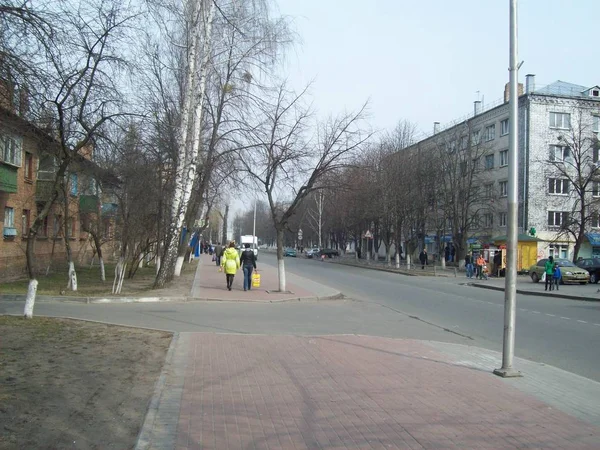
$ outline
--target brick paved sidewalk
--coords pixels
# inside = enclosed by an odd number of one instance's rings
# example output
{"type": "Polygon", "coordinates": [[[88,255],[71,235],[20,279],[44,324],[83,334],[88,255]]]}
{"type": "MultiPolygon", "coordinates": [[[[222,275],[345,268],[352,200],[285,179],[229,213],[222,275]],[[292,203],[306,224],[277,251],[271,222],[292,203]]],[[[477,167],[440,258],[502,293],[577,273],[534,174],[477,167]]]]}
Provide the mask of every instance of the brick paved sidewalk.
{"type": "Polygon", "coordinates": [[[232,291],[226,290],[226,280],[224,272],[219,272],[215,262],[211,261],[211,256],[202,254],[200,258],[190,295],[192,299],[220,300],[225,301],[264,302],[280,302],[284,301],[328,299],[335,298],[341,295],[338,291],[311,281],[286,273],[286,287],[288,292],[282,293],[278,292],[279,284],[277,268],[259,261],[257,263],[257,268],[261,278],[261,286],[247,291],[243,291],[243,271],[240,269],[235,276],[232,291]]]}
{"type": "Polygon", "coordinates": [[[137,449],[418,449],[531,448],[598,449],[600,442],[600,429],[565,413],[515,388],[486,371],[466,367],[450,353],[420,341],[357,336],[333,336],[311,337],[222,335],[206,333],[181,333],[177,341],[173,361],[167,369],[162,395],[148,415],[137,449]]]}

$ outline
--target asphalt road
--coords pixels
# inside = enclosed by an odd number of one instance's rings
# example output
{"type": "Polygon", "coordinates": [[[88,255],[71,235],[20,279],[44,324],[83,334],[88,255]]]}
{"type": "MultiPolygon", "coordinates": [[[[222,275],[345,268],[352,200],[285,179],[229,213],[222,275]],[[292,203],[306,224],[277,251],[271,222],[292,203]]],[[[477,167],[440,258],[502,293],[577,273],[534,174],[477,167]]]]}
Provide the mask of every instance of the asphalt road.
{"type": "MultiPolygon", "coordinates": [[[[411,277],[298,257],[286,259],[286,270],[296,274],[335,288],[354,299],[379,305],[390,313],[413,316],[415,320],[424,321],[467,337],[469,344],[501,352],[504,314],[504,293],[460,284],[460,280],[428,277],[411,277]]],[[[517,295],[515,351],[516,356],[552,365],[600,382],[600,302],[588,302],[546,297],[517,295]]],[[[275,264],[275,256],[262,253],[263,262],[275,264]]]]}

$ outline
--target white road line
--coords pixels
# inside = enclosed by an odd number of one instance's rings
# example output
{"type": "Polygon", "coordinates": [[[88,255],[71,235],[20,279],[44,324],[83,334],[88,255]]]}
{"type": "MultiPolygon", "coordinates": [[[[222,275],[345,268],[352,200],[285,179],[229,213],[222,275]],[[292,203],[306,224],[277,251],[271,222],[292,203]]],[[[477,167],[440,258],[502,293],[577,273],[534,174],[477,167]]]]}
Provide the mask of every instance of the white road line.
{"type": "Polygon", "coordinates": [[[587,321],[579,320],[577,320],[578,322],[583,323],[589,323],[587,321]]]}
{"type": "Polygon", "coordinates": [[[528,310],[529,309],[520,308],[521,311],[527,312],[528,310]]]}
{"type": "Polygon", "coordinates": [[[540,314],[540,312],[538,311],[530,311],[535,314],[540,314]]]}
{"type": "Polygon", "coordinates": [[[600,326],[600,323],[595,323],[592,325],[599,326],[600,326]]]}
{"type": "Polygon", "coordinates": [[[561,319],[570,320],[570,318],[562,316],[560,317],[561,319]]]}
{"type": "Polygon", "coordinates": [[[546,313],[547,316],[556,317],[554,314],[552,314],[546,313]]]}

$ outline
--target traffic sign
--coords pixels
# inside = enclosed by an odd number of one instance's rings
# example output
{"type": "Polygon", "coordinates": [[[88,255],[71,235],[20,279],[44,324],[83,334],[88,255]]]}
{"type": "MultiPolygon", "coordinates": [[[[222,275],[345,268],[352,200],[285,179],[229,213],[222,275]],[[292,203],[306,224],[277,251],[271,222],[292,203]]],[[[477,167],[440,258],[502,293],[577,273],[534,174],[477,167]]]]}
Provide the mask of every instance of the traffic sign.
{"type": "Polygon", "coordinates": [[[373,237],[371,232],[369,231],[371,230],[367,230],[364,235],[365,238],[367,239],[371,239],[373,237]]]}

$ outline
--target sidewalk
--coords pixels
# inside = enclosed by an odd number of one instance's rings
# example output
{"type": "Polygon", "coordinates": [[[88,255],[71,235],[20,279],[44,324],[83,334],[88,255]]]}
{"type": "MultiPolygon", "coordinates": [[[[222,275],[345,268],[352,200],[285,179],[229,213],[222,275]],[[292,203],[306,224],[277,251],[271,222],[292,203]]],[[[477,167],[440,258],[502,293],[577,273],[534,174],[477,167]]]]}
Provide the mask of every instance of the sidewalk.
{"type": "Polygon", "coordinates": [[[557,369],[517,358],[514,365],[525,373],[523,378],[501,379],[490,373],[500,362],[498,353],[461,345],[363,336],[276,336],[199,333],[180,333],[174,340],[136,449],[397,449],[501,449],[524,448],[598,449],[600,441],[600,384],[557,369]]]}
{"type": "Polygon", "coordinates": [[[226,289],[226,280],[224,272],[219,272],[215,262],[212,263],[210,255],[202,255],[198,263],[195,278],[189,296],[189,300],[220,301],[267,302],[279,302],[309,300],[323,300],[341,298],[340,292],[323,285],[305,279],[301,279],[288,272],[286,274],[286,286],[287,292],[283,293],[278,291],[279,285],[278,272],[276,267],[257,261],[257,268],[261,278],[261,286],[247,291],[243,291],[243,271],[240,269],[235,276],[231,292],[226,289]]]}

